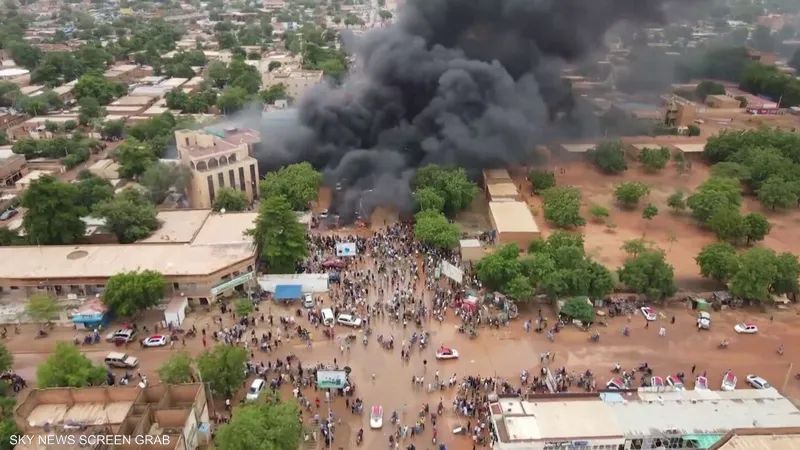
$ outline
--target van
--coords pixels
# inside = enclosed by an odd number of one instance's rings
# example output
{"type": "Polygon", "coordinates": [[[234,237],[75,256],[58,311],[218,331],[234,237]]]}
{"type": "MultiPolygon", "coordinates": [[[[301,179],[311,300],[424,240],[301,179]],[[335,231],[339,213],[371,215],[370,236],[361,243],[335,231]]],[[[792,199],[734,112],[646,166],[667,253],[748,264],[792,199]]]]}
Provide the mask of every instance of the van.
{"type": "Polygon", "coordinates": [[[331,326],[333,325],[335,320],[334,315],[331,309],[329,308],[325,308],[321,310],[321,312],[322,324],[326,326],[331,326]]]}
{"type": "Polygon", "coordinates": [[[246,401],[254,401],[258,399],[263,390],[265,385],[265,381],[260,378],[256,378],[251,384],[246,395],[246,401]]]}
{"type": "Polygon", "coordinates": [[[111,352],[106,356],[104,361],[107,366],[112,367],[131,369],[137,367],[139,363],[137,357],[129,356],[123,353],[115,352],[111,352]]]}

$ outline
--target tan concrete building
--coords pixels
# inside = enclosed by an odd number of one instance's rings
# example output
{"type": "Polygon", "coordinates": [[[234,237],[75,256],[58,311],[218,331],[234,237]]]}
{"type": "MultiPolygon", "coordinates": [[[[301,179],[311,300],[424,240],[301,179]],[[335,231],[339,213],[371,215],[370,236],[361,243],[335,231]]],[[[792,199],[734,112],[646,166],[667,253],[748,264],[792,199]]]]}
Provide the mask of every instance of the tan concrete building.
{"type": "Polygon", "coordinates": [[[81,388],[63,388],[35,389],[14,409],[14,419],[21,434],[34,437],[30,444],[18,444],[15,448],[19,450],[29,450],[47,448],[71,449],[100,448],[114,448],[120,450],[192,450],[208,445],[211,437],[208,403],[203,383],[177,385],[162,384],[143,388],[136,386],[100,386],[81,388]],[[114,435],[114,445],[93,445],[93,435],[114,435]],[[46,442],[61,442],[61,445],[47,445],[46,442]]]}
{"type": "Polygon", "coordinates": [[[214,213],[209,210],[161,211],[157,217],[162,227],[148,238],[133,244],[26,246],[0,247],[0,295],[25,298],[37,293],[50,295],[56,298],[74,296],[80,298],[87,298],[102,294],[109,278],[119,273],[142,270],[152,270],[162,274],[166,282],[165,297],[185,297],[190,304],[207,304],[251,285],[255,277],[256,250],[251,237],[245,233],[253,228],[257,213],[214,213]]]}
{"type": "Polygon", "coordinates": [[[517,189],[516,185],[511,182],[507,182],[505,183],[494,183],[486,185],[486,190],[488,201],[494,202],[495,201],[517,201],[522,199],[517,189]]]}
{"type": "Polygon", "coordinates": [[[708,95],[705,100],[705,104],[711,108],[726,109],[733,109],[740,108],[741,102],[735,98],[725,95],[708,95]]]}
{"type": "Polygon", "coordinates": [[[15,183],[26,175],[28,171],[28,167],[26,159],[21,155],[0,153],[0,186],[5,187],[11,187],[15,185],[15,183]]]}
{"type": "Polygon", "coordinates": [[[250,129],[228,128],[222,131],[194,130],[177,130],[175,133],[179,160],[191,168],[192,178],[188,191],[190,204],[193,208],[211,208],[214,202],[216,193],[221,188],[226,187],[241,190],[251,202],[258,198],[258,186],[259,174],[257,161],[252,156],[252,146],[260,141],[260,133],[250,129]]]}
{"type": "Polygon", "coordinates": [[[281,84],[285,85],[288,96],[295,100],[299,100],[307,90],[322,82],[323,76],[323,71],[315,70],[305,70],[293,63],[288,65],[284,65],[270,72],[266,71],[262,73],[262,83],[264,90],[274,85],[281,84]]]}
{"type": "Polygon", "coordinates": [[[501,244],[517,243],[522,250],[527,250],[528,245],[534,240],[540,237],[540,231],[532,214],[528,206],[524,202],[514,201],[504,201],[494,202],[489,202],[490,218],[493,227],[497,233],[497,242],[501,244]]]}

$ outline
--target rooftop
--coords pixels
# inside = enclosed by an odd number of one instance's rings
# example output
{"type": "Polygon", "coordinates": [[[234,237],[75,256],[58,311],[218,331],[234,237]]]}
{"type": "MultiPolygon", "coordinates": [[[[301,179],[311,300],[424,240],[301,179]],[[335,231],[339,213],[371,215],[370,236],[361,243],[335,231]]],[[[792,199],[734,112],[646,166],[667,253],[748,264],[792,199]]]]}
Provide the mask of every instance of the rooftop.
{"type": "Polygon", "coordinates": [[[709,391],[639,392],[637,401],[612,401],[607,401],[608,413],[616,417],[626,436],[649,436],[657,423],[661,430],[675,430],[682,434],[703,434],[724,433],[735,428],[772,427],[787,427],[800,426],[800,411],[787,399],[781,395],[773,388],[760,390],[745,389],[730,391],[709,391]]]}
{"type": "Polygon", "coordinates": [[[570,400],[521,401],[517,399],[502,399],[492,407],[493,414],[502,410],[502,418],[496,419],[501,441],[507,442],[583,438],[623,438],[622,431],[615,418],[607,413],[605,404],[595,397],[590,399],[570,400]]]}
{"type": "Polygon", "coordinates": [[[214,213],[210,214],[203,225],[196,234],[192,243],[198,246],[212,246],[248,243],[252,242],[252,238],[243,234],[249,229],[254,228],[254,223],[257,217],[257,213],[253,212],[243,212],[239,213],[224,213],[226,214],[214,213]]]}
{"type": "Polygon", "coordinates": [[[176,210],[172,211],[159,211],[157,217],[162,226],[150,236],[137,242],[140,243],[187,243],[192,241],[210,214],[211,210],[176,210]]]}
{"type": "Polygon", "coordinates": [[[510,182],[498,182],[496,183],[488,184],[487,189],[492,199],[499,197],[509,197],[514,198],[519,195],[516,185],[510,182]]]}
{"type": "Polygon", "coordinates": [[[538,232],[539,229],[527,204],[516,201],[495,202],[493,201],[489,203],[489,209],[498,232],[538,232]]]}

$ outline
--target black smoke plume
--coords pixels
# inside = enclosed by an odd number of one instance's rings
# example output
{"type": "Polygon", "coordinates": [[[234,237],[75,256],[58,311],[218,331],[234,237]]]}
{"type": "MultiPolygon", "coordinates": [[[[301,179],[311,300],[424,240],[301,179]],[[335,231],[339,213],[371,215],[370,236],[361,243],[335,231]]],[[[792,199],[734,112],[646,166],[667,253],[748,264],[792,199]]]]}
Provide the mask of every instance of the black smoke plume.
{"type": "Polygon", "coordinates": [[[664,16],[662,0],[408,0],[395,24],[368,32],[353,44],[354,68],[340,86],[323,85],[311,91],[300,101],[296,126],[284,128],[284,136],[265,135],[266,151],[261,159],[268,167],[306,160],[324,171],[329,184],[342,183],[344,187],[337,210],[345,211],[370,210],[379,203],[389,203],[406,212],[411,208],[409,182],[416,168],[429,163],[456,165],[471,169],[512,164],[529,159],[535,145],[586,129],[590,114],[584,114],[560,76],[563,66],[601,49],[606,31],[619,21],[660,22],[664,16]]]}

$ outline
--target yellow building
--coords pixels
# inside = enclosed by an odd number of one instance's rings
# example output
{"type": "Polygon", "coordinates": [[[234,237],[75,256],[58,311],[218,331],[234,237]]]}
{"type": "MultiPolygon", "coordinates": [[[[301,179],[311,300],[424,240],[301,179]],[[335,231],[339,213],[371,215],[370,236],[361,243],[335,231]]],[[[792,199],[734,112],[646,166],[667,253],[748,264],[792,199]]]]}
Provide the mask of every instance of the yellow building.
{"type": "Polygon", "coordinates": [[[188,191],[191,208],[212,208],[216,192],[225,187],[240,190],[246,194],[247,198],[251,202],[258,198],[258,186],[259,174],[257,160],[252,157],[253,145],[260,142],[260,134],[254,130],[241,128],[227,128],[221,131],[199,130],[179,130],[175,132],[178,156],[181,162],[189,166],[192,173],[192,179],[188,191]]]}

